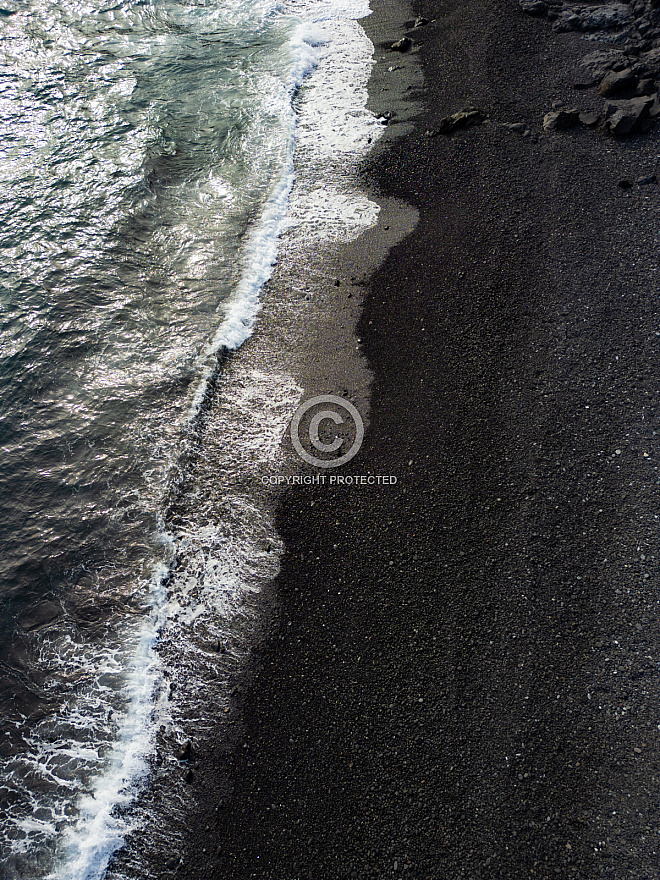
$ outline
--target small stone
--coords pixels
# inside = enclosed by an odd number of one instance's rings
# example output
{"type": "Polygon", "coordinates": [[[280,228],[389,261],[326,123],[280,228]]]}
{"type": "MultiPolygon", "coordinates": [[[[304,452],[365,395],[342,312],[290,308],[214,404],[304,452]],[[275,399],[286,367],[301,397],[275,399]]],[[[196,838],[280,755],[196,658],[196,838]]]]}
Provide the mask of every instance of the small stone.
{"type": "Polygon", "coordinates": [[[657,184],[658,180],[656,174],[652,174],[647,176],[639,178],[637,182],[640,186],[641,185],[657,184]]]}
{"type": "Polygon", "coordinates": [[[482,123],[484,120],[484,115],[477,109],[470,106],[441,120],[437,128],[426,133],[433,138],[439,134],[448,134],[458,129],[482,123]]]}
{"type": "Polygon", "coordinates": [[[522,134],[524,134],[529,131],[528,127],[525,123],[521,122],[517,122],[515,123],[504,123],[503,127],[508,129],[508,130],[522,134]]]}
{"type": "Polygon", "coordinates": [[[396,51],[403,53],[408,52],[412,48],[413,42],[409,37],[404,37],[390,46],[391,50],[396,51]]]}
{"type": "Polygon", "coordinates": [[[642,754],[642,749],[638,747],[635,747],[634,749],[634,753],[637,754],[642,754]]]}
{"type": "Polygon", "coordinates": [[[176,751],[176,757],[180,760],[189,760],[192,755],[192,743],[190,739],[181,744],[176,751]]]}
{"type": "Polygon", "coordinates": [[[601,117],[597,114],[592,112],[585,111],[579,113],[579,122],[584,125],[588,127],[592,127],[596,126],[599,122],[601,117]]]}
{"type": "Polygon", "coordinates": [[[541,0],[520,0],[520,5],[524,13],[531,15],[536,16],[544,15],[548,10],[547,4],[541,0]]]}
{"type": "Polygon", "coordinates": [[[558,110],[548,113],[544,116],[543,125],[544,130],[549,131],[556,131],[566,130],[576,125],[579,120],[579,110],[571,109],[573,110],[558,110]]]}

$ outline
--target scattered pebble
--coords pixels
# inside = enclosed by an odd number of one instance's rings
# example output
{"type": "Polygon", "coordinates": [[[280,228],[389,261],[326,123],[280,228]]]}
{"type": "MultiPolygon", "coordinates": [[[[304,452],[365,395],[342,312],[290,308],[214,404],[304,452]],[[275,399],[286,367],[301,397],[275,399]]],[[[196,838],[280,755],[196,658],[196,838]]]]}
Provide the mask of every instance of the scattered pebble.
{"type": "Polygon", "coordinates": [[[408,52],[411,48],[414,42],[408,37],[404,37],[390,46],[391,50],[396,51],[403,53],[408,52]]]}

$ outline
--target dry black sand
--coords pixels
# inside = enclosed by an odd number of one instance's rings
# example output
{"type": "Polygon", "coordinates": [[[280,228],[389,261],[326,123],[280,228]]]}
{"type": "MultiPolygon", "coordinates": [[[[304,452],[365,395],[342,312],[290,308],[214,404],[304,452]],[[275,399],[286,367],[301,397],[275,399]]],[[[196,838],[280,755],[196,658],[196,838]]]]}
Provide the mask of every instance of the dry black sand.
{"type": "Polygon", "coordinates": [[[234,709],[244,724],[231,743],[223,735],[199,752],[195,777],[198,802],[179,873],[191,878],[508,878],[659,878],[659,558],[660,313],[656,274],[660,252],[660,186],[633,183],[660,165],[658,132],[619,141],[585,129],[543,133],[541,119],[556,99],[589,107],[589,95],[571,90],[585,46],[578,36],[554,34],[548,22],[524,16],[512,0],[419,0],[414,11],[433,22],[412,32],[384,0],[372,0],[379,21],[367,22],[380,60],[371,87],[373,109],[388,109],[388,82],[399,59],[382,45],[410,32],[427,80],[414,130],[377,148],[365,173],[365,185],[414,205],[421,214],[416,229],[369,279],[358,334],[375,375],[369,430],[362,451],[341,473],[396,474],[397,486],[292,488],[283,496],[278,523],[287,547],[278,583],[279,627],[261,642],[234,709]],[[440,119],[470,101],[490,115],[489,123],[448,136],[428,137],[440,119]],[[531,138],[501,125],[526,122],[531,138]]]}

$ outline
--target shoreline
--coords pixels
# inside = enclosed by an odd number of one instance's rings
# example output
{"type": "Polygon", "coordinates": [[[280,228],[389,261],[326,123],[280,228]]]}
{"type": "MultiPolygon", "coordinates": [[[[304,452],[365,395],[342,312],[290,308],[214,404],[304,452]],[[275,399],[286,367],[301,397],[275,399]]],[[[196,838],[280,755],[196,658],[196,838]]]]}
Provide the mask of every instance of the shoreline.
{"type": "MultiPolygon", "coordinates": [[[[368,276],[358,335],[374,376],[367,435],[359,456],[341,472],[395,473],[398,485],[357,492],[355,488],[306,486],[286,490],[279,505],[278,529],[286,548],[272,598],[278,629],[262,633],[234,696],[235,737],[209,742],[199,754],[194,793],[199,807],[189,826],[181,870],[200,878],[384,877],[656,877],[657,683],[657,504],[653,401],[660,387],[653,288],[655,191],[617,186],[648,172],[657,133],[625,143],[590,132],[542,132],[541,120],[555,100],[569,100],[583,46],[575,34],[554,34],[547,23],[524,16],[513,2],[417,2],[415,11],[432,22],[413,34],[425,66],[424,110],[402,138],[389,138],[374,149],[363,173],[386,205],[413,204],[420,220],[399,245],[396,213],[342,252],[346,277],[354,276],[356,258],[368,276]],[[426,136],[441,119],[472,102],[492,121],[446,138],[426,136]],[[388,257],[378,269],[369,252],[384,231],[393,233],[388,257]],[[523,121],[532,136],[504,127],[523,121]]],[[[365,24],[381,62],[370,83],[372,108],[383,110],[390,67],[400,62],[383,48],[411,30],[388,9],[365,24]]],[[[314,383],[350,374],[345,343],[332,346],[330,360],[315,364],[318,336],[306,349],[314,383]]],[[[289,284],[276,270],[269,289],[289,284]]],[[[357,298],[347,307],[347,320],[357,319],[357,298]]],[[[406,89],[390,103],[399,114],[406,89]]]]}
{"type": "MultiPolygon", "coordinates": [[[[217,745],[224,756],[240,748],[243,732],[240,697],[250,686],[254,656],[276,627],[281,605],[272,571],[281,552],[281,541],[273,525],[283,486],[265,478],[274,474],[287,481],[300,476],[301,463],[286,432],[283,445],[280,439],[300,398],[319,393],[339,393],[357,406],[368,426],[371,373],[359,348],[356,330],[368,276],[397,242],[414,228],[416,213],[399,199],[380,199],[378,222],[356,236],[353,227],[373,194],[362,189],[358,175],[359,161],[346,143],[365,141],[364,128],[374,125],[372,113],[362,131],[348,116],[349,137],[337,138],[337,154],[328,156],[328,168],[319,169],[319,145],[314,139],[314,88],[328,88],[321,69],[316,86],[307,80],[296,102],[305,145],[296,152],[297,176],[289,200],[293,223],[279,235],[278,258],[265,285],[254,331],[238,349],[227,353],[214,380],[186,468],[185,485],[168,508],[167,528],[178,538],[177,564],[168,583],[168,596],[185,610],[189,596],[188,575],[197,576],[199,552],[224,562],[222,543],[249,543],[250,562],[242,567],[240,558],[229,559],[236,586],[224,610],[213,616],[213,597],[196,590],[192,598],[208,605],[196,621],[197,634],[172,620],[159,645],[173,709],[171,723],[160,727],[149,782],[129,811],[141,830],[128,833],[125,844],[111,859],[107,877],[170,875],[188,863],[180,858],[195,805],[206,782],[204,764],[217,745]],[[314,216],[304,198],[320,187],[331,199],[344,196],[355,202],[355,216],[343,222],[330,213],[328,236],[315,229],[314,216]],[[235,526],[236,503],[249,512],[248,535],[234,532],[228,541],[224,508],[235,526]],[[204,534],[198,544],[192,537],[202,512],[205,519],[204,534]],[[215,728],[217,743],[209,742],[208,728],[215,728]]],[[[211,800],[228,798],[233,788],[231,774],[221,773],[211,781],[211,800]]],[[[356,83],[351,83],[357,117],[361,108],[356,83]]],[[[332,41],[346,49],[333,32],[332,41]]]]}

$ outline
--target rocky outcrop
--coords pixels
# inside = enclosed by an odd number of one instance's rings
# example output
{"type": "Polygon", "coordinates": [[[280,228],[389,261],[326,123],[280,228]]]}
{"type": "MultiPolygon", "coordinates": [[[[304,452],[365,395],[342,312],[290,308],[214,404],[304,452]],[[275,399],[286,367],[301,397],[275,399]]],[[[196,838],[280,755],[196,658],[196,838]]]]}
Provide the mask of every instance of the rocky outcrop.
{"type": "Polygon", "coordinates": [[[548,17],[556,31],[575,31],[584,33],[587,39],[604,44],[602,48],[585,55],[580,65],[589,78],[576,84],[575,89],[587,94],[593,89],[595,104],[589,111],[575,112],[577,119],[568,111],[546,113],[543,124],[545,130],[554,131],[570,128],[578,122],[616,136],[625,136],[648,131],[660,116],[658,93],[660,82],[660,0],[616,0],[610,3],[593,5],[567,3],[562,0],[517,0],[525,14],[548,17]]]}
{"type": "Polygon", "coordinates": [[[563,5],[560,11],[556,11],[556,17],[552,13],[557,7],[550,7],[548,11],[549,17],[555,18],[554,29],[558,31],[577,31],[589,33],[600,31],[610,31],[620,29],[628,25],[632,17],[629,7],[621,3],[614,3],[600,6],[577,6],[563,5]]]}

